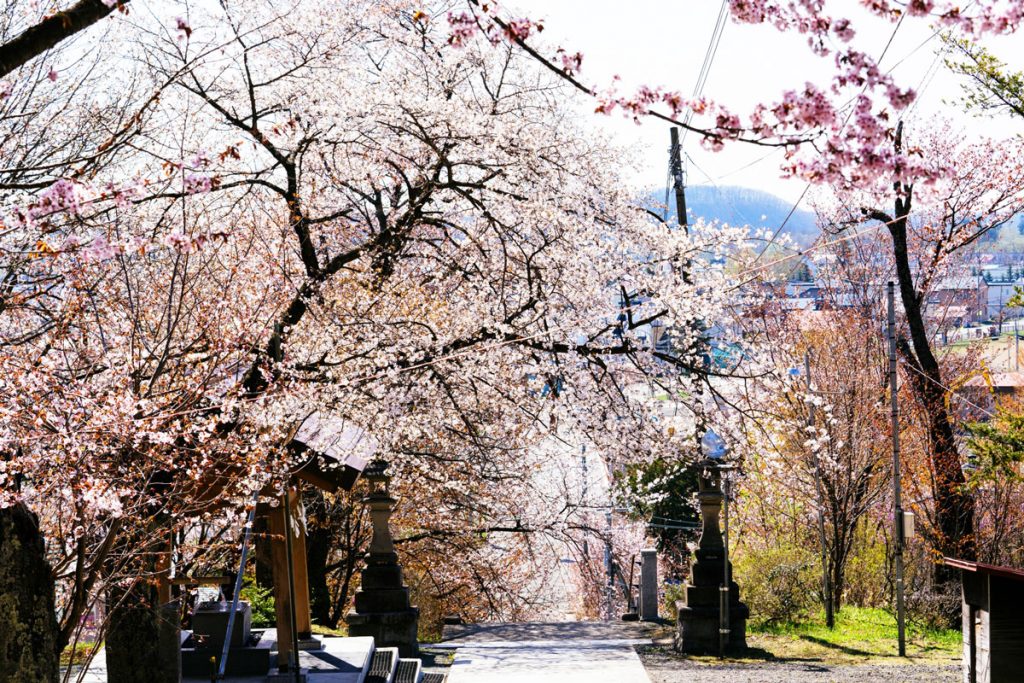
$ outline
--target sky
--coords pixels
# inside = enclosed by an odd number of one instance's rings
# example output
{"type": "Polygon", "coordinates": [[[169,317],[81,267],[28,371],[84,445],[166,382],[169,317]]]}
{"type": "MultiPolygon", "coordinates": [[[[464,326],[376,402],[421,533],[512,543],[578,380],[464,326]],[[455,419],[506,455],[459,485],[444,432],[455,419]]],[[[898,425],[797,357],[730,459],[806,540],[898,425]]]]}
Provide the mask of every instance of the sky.
{"type": "MultiPolygon", "coordinates": [[[[508,0],[506,9],[514,7],[530,18],[544,20],[544,41],[584,55],[582,82],[607,88],[615,74],[621,77],[622,93],[630,93],[640,84],[665,87],[688,95],[693,91],[721,5],[719,0],[508,0]]],[[[964,114],[955,103],[961,94],[960,79],[946,71],[937,55],[943,44],[926,22],[908,18],[893,35],[894,24],[867,15],[856,0],[834,0],[826,4],[833,15],[851,18],[858,33],[852,44],[877,58],[885,50],[882,69],[890,69],[899,84],[922,92],[913,117],[923,126],[936,115],[946,116],[969,136],[988,134],[1001,136],[1024,133],[1024,122],[1006,117],[981,119],[964,114]]],[[[827,85],[831,72],[829,60],[812,56],[802,35],[780,33],[772,27],[737,24],[729,19],[726,23],[703,95],[727,105],[742,117],[759,101],[776,102],[784,90],[800,88],[807,81],[827,85]]],[[[688,184],[738,185],[767,191],[794,202],[805,188],[804,181],[779,178],[780,152],[738,143],[717,154],[703,149],[694,134],[684,140],[684,150],[693,160],[687,164],[688,184]]],[[[669,139],[668,124],[649,119],[638,125],[628,118],[593,114],[588,106],[583,114],[617,143],[636,147],[637,168],[627,176],[640,187],[664,190],[666,182],[669,139]]],[[[1024,71],[1024,40],[1018,37],[986,39],[984,44],[1012,67],[1024,71]]]]}

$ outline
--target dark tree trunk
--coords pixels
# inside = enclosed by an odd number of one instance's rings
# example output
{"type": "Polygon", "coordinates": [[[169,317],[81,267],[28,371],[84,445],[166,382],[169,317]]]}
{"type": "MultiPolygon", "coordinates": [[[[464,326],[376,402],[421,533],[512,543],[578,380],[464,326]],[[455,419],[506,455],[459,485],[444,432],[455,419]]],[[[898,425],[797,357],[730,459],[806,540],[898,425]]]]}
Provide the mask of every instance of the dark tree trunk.
{"type": "MultiPolygon", "coordinates": [[[[940,367],[929,342],[923,312],[923,295],[915,290],[908,248],[908,234],[913,192],[912,185],[897,181],[893,183],[894,196],[894,212],[892,216],[883,211],[864,209],[867,216],[885,223],[891,237],[899,290],[910,335],[910,343],[904,337],[897,340],[898,349],[910,370],[907,374],[910,388],[926,415],[930,463],[934,478],[935,523],[933,547],[941,555],[973,560],[977,556],[974,532],[974,500],[963,488],[965,481],[946,402],[946,389],[943,384],[940,367]]],[[[954,578],[955,574],[948,571],[944,565],[936,564],[935,579],[939,586],[954,578]]],[[[902,123],[897,127],[895,143],[897,153],[902,150],[902,123]]]]}
{"type": "MultiPolygon", "coordinates": [[[[109,616],[105,641],[108,683],[178,683],[180,679],[180,616],[176,604],[161,605],[157,582],[153,579],[160,574],[159,553],[169,551],[169,545],[156,540],[168,533],[168,518],[158,502],[152,502],[150,511],[152,515],[148,530],[126,540],[128,546],[137,552],[128,567],[122,568],[120,574],[130,578],[131,583],[126,586],[115,581],[108,593],[109,616]]],[[[146,491],[152,501],[164,501],[171,484],[172,476],[169,472],[156,472],[151,477],[146,491]]]]}
{"type": "Polygon", "coordinates": [[[263,588],[270,588],[273,584],[273,575],[271,557],[268,515],[269,506],[262,504],[257,511],[254,521],[254,568],[256,583],[263,588]]]}
{"type": "MultiPolygon", "coordinates": [[[[901,353],[911,369],[908,374],[909,386],[926,412],[931,464],[935,480],[934,489],[936,528],[935,549],[943,555],[975,560],[976,554],[973,523],[974,515],[974,501],[964,490],[965,479],[961,467],[961,460],[956,445],[939,364],[932,351],[927,335],[922,308],[923,297],[915,291],[907,247],[907,228],[910,200],[904,201],[896,200],[897,216],[888,226],[893,242],[899,288],[910,334],[911,347],[903,339],[899,345],[901,353]]],[[[952,577],[948,572],[937,571],[936,578],[939,584],[952,577]]]]}
{"type": "Polygon", "coordinates": [[[330,590],[328,584],[328,565],[331,547],[331,530],[321,527],[310,527],[307,531],[306,547],[307,551],[307,565],[310,594],[310,609],[313,622],[336,629],[338,622],[337,611],[333,609],[330,590]]]}
{"type": "Polygon", "coordinates": [[[20,504],[0,510],[0,681],[16,681],[20,683],[53,682],[59,678],[58,628],[55,612],[54,583],[52,572],[46,560],[44,540],[40,532],[37,519],[27,508],[20,504]]]}

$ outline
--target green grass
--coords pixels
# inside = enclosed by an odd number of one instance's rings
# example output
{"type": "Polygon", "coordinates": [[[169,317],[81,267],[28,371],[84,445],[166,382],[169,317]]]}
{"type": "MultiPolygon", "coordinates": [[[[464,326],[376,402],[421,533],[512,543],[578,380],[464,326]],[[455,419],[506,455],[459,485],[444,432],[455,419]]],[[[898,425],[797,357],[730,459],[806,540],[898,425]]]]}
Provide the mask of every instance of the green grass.
{"type": "MultiPolygon", "coordinates": [[[[837,616],[835,629],[825,627],[823,613],[803,622],[763,625],[752,624],[748,626],[748,643],[771,659],[813,659],[833,663],[853,663],[897,658],[897,626],[894,617],[883,609],[846,607],[837,616]]],[[[907,656],[915,660],[949,660],[959,658],[961,645],[960,631],[927,629],[916,625],[907,625],[907,656]]]]}
{"type": "Polygon", "coordinates": [[[95,642],[78,642],[73,649],[69,644],[62,652],[60,658],[60,666],[64,667],[72,665],[84,664],[95,645],[95,642]]]}
{"type": "Polygon", "coordinates": [[[337,637],[343,637],[347,636],[347,629],[344,624],[341,625],[337,628],[332,628],[324,625],[314,624],[312,626],[312,633],[318,635],[337,637]]]}

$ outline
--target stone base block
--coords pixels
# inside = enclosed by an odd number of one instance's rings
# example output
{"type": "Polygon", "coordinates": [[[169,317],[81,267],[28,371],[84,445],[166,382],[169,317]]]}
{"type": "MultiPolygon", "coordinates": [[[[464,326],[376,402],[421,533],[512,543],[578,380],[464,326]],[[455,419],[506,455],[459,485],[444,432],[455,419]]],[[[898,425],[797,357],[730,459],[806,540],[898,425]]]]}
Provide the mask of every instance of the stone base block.
{"type": "MultiPolygon", "coordinates": [[[[229,652],[226,676],[258,676],[266,674],[271,666],[271,654],[269,642],[250,647],[231,648],[229,652]]],[[[198,649],[183,647],[181,651],[181,661],[182,675],[187,678],[209,678],[212,672],[216,672],[216,663],[222,653],[218,650],[198,649]]]]}
{"type": "Polygon", "coordinates": [[[298,649],[302,651],[314,651],[323,649],[323,643],[320,637],[315,636],[311,636],[307,638],[300,638],[298,644],[298,649]]]}
{"type": "Polygon", "coordinates": [[[400,611],[388,612],[378,612],[365,614],[356,612],[349,613],[346,618],[349,636],[373,636],[376,648],[389,647],[398,647],[400,657],[405,658],[417,657],[418,651],[418,621],[419,611],[416,607],[400,611]]]}
{"type": "Polygon", "coordinates": [[[404,587],[396,588],[380,588],[369,590],[358,590],[354,597],[354,604],[356,612],[362,614],[367,614],[399,612],[410,609],[410,601],[408,588],[404,587]]]}
{"type": "MultiPolygon", "coordinates": [[[[718,654],[720,644],[720,615],[717,607],[688,607],[685,602],[680,601],[676,603],[677,609],[677,632],[675,636],[675,650],[691,654],[718,654]]],[[[750,610],[742,603],[736,602],[729,606],[729,634],[725,649],[730,652],[739,652],[746,649],[745,626],[750,610]]]]}
{"type": "Polygon", "coordinates": [[[309,670],[305,668],[300,669],[297,677],[294,671],[279,672],[275,667],[274,671],[270,672],[265,679],[265,683],[295,683],[296,679],[301,683],[307,683],[309,670]]]}

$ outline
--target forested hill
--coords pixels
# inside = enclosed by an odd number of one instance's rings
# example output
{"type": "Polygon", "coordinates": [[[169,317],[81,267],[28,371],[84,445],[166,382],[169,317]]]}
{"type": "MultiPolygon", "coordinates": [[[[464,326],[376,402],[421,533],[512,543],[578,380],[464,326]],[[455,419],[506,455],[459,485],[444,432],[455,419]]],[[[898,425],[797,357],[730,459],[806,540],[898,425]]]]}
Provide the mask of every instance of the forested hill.
{"type": "MultiPolygon", "coordinates": [[[[692,217],[700,217],[706,220],[716,220],[733,225],[749,225],[753,227],[764,227],[774,230],[780,226],[792,208],[792,204],[772,194],[758,190],[734,186],[712,187],[703,184],[686,188],[687,208],[692,217]]],[[[801,208],[796,210],[784,228],[801,245],[809,244],[818,234],[814,214],[806,209],[801,208]]],[[[664,191],[650,194],[651,203],[660,207],[665,201],[664,191]]],[[[675,221],[675,202],[674,193],[669,192],[669,217],[675,221]]]]}

